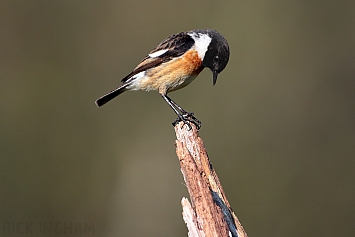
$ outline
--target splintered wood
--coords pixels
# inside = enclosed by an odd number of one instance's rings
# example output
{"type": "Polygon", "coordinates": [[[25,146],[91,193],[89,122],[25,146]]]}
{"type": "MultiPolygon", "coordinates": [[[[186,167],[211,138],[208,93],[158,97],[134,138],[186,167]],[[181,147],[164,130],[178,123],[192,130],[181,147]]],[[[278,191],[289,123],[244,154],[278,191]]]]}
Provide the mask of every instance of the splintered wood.
{"type": "Polygon", "coordinates": [[[181,122],[175,126],[175,130],[177,138],[176,143],[176,152],[180,162],[181,169],[190,197],[191,203],[184,197],[181,202],[183,209],[183,218],[189,230],[189,237],[200,237],[204,236],[208,237],[212,236],[221,237],[247,237],[247,235],[238,219],[232,210],[217,176],[209,160],[203,141],[198,135],[198,131],[195,126],[191,123],[192,129],[191,130],[181,122]]]}

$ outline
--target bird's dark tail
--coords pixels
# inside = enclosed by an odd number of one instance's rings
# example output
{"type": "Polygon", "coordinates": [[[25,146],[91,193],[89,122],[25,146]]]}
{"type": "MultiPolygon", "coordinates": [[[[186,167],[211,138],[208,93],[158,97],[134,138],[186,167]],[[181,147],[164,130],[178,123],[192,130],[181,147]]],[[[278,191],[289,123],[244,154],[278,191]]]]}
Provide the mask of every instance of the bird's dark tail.
{"type": "Polygon", "coordinates": [[[105,95],[96,100],[95,102],[98,107],[100,107],[108,102],[128,89],[126,89],[127,84],[119,87],[105,95]]]}

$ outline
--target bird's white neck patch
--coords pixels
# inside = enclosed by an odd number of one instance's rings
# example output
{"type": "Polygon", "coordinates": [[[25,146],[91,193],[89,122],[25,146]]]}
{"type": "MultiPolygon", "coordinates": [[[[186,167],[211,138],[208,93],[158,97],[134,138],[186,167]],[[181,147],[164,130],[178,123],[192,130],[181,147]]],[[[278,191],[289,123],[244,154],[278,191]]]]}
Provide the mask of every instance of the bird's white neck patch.
{"type": "Polygon", "coordinates": [[[210,43],[211,43],[212,39],[209,35],[200,33],[192,32],[187,34],[189,35],[194,39],[195,43],[195,48],[197,52],[199,57],[203,60],[206,52],[210,43]]]}

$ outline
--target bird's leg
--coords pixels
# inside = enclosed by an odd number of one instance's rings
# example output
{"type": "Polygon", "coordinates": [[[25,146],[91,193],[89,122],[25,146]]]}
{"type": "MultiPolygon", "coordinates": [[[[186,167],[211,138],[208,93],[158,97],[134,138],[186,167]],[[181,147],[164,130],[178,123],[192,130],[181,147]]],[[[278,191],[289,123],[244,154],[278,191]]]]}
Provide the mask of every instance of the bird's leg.
{"type": "Polygon", "coordinates": [[[192,127],[191,126],[189,123],[190,122],[194,123],[196,125],[197,129],[200,129],[201,127],[201,122],[190,112],[188,112],[183,109],[178,105],[171,99],[166,95],[161,95],[164,99],[174,111],[177,114],[178,118],[173,122],[173,126],[175,126],[179,121],[183,121],[189,128],[190,131],[192,127]]]}
{"type": "Polygon", "coordinates": [[[186,111],[182,108],[175,102],[168,97],[169,98],[171,103],[182,112],[183,116],[184,116],[193,120],[193,124],[194,122],[197,127],[198,125],[198,130],[201,126],[201,121],[199,120],[195,117],[193,112],[188,112],[186,111]]]}
{"type": "Polygon", "coordinates": [[[181,111],[181,107],[176,107],[175,104],[177,103],[173,103],[171,99],[165,95],[162,95],[162,96],[164,99],[174,111],[178,117],[172,124],[174,127],[179,121],[183,121],[188,127],[190,131],[192,128],[190,124],[189,123],[190,121],[186,118],[188,117],[184,116],[186,111],[182,110],[181,111]]]}

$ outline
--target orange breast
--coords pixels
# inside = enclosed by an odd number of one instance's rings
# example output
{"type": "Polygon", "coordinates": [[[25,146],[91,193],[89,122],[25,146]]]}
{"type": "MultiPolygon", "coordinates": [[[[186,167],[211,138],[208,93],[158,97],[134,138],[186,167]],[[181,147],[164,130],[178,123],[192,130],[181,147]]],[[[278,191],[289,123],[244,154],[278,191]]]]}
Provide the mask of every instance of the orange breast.
{"type": "Polygon", "coordinates": [[[181,88],[185,86],[191,82],[203,69],[201,66],[202,62],[195,50],[189,50],[181,57],[174,59],[155,68],[150,69],[146,75],[146,79],[142,80],[141,85],[142,89],[149,90],[159,90],[160,94],[165,94],[166,92],[176,90],[181,88]]]}

